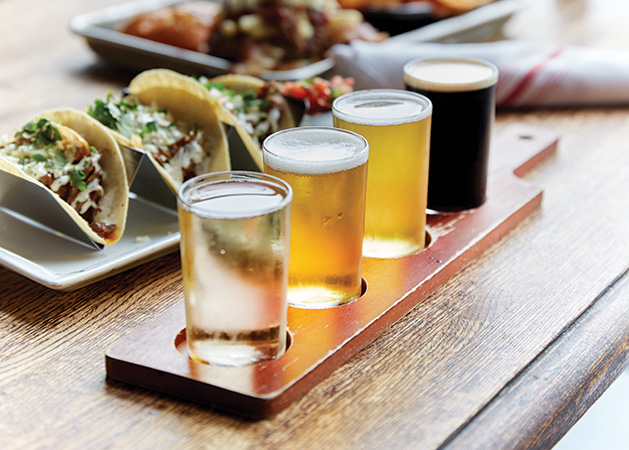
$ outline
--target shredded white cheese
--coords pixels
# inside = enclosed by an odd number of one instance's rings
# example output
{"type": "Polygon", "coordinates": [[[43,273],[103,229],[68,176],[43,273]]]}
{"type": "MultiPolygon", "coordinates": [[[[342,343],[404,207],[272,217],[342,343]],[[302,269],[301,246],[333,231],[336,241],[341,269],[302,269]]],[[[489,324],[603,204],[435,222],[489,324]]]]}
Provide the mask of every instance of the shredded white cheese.
{"type": "MultiPolygon", "coordinates": [[[[23,131],[22,139],[11,142],[0,148],[0,155],[34,179],[39,180],[47,176],[52,176],[52,182],[49,187],[53,192],[58,193],[66,185],[73,186],[69,173],[74,170],[82,171],[92,163],[95,172],[100,172],[101,168],[99,164],[101,153],[91,151],[84,141],[68,139],[60,139],[53,143],[41,148],[33,142],[29,141],[33,136],[23,131]],[[73,156],[79,151],[90,154],[75,163],[65,157],[65,164],[60,164],[61,160],[55,157],[59,151],[73,156]]],[[[90,198],[93,191],[103,195],[103,189],[97,177],[82,189],[70,205],[81,214],[85,214],[91,206],[97,209],[98,205],[90,198]]]]}
{"type": "Polygon", "coordinates": [[[168,174],[180,185],[184,180],[184,171],[193,163],[201,165],[206,156],[205,151],[202,146],[203,134],[202,130],[198,130],[191,141],[180,147],[171,158],[165,158],[164,153],[170,153],[171,146],[191,132],[183,123],[175,122],[172,116],[169,112],[160,109],[154,104],[149,106],[139,105],[137,109],[126,112],[135,125],[135,132],[141,135],[142,149],[150,153],[161,162],[168,174]],[[152,122],[156,123],[156,127],[146,128],[152,122]]]}

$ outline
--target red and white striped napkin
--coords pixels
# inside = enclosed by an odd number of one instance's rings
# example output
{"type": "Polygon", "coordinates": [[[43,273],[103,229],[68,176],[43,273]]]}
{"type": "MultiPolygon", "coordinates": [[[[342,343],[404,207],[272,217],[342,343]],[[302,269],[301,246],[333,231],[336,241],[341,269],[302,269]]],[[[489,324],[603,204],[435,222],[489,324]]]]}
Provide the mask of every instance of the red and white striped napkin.
{"type": "Polygon", "coordinates": [[[352,76],[355,80],[355,89],[386,88],[404,89],[402,68],[405,63],[417,57],[474,57],[484,59],[496,65],[500,71],[496,95],[497,105],[505,107],[541,107],[622,105],[629,104],[629,51],[598,49],[575,46],[558,46],[549,44],[506,40],[493,43],[448,44],[396,42],[376,44],[356,41],[349,45],[338,45],[332,48],[330,56],[335,60],[335,71],[344,76],[352,76]]]}

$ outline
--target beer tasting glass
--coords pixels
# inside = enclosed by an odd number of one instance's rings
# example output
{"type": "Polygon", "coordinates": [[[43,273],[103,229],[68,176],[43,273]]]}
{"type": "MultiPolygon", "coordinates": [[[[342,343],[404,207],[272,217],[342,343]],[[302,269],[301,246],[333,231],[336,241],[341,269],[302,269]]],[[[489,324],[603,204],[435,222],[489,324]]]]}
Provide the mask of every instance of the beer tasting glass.
{"type": "Polygon", "coordinates": [[[293,188],[288,293],[288,303],[292,306],[307,308],[327,308],[349,303],[359,298],[362,292],[362,248],[365,207],[365,195],[369,146],[364,138],[354,133],[329,127],[300,127],[277,132],[266,139],[263,144],[264,171],[286,181],[293,188]]]}
{"type": "Polygon", "coordinates": [[[428,208],[437,211],[457,211],[480,206],[486,200],[486,191],[490,138],[495,112],[495,90],[499,72],[495,66],[485,61],[474,59],[440,58],[438,59],[418,59],[408,62],[403,69],[405,83],[408,90],[422,94],[431,100],[433,108],[428,195],[428,208]]]}
{"type": "Polygon", "coordinates": [[[426,233],[426,207],[431,119],[432,107],[429,100],[421,95],[403,90],[376,89],[355,91],[337,98],[333,104],[334,127],[353,131],[365,137],[370,145],[370,159],[368,172],[365,229],[363,252],[365,256],[384,258],[403,257],[420,251],[425,247],[426,233]]]}
{"type": "Polygon", "coordinates": [[[178,194],[179,225],[181,234],[180,242],[186,313],[186,339],[190,356],[194,361],[216,365],[242,366],[278,357],[284,353],[286,345],[287,302],[286,298],[292,189],[284,182],[266,174],[234,171],[205,174],[186,181],[180,188],[178,194]]]}

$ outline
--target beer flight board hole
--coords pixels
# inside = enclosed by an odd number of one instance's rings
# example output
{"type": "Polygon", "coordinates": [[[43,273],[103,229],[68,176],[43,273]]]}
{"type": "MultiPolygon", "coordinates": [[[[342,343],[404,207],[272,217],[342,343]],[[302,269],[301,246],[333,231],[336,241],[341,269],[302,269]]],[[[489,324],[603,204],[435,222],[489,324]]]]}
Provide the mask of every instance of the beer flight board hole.
{"type": "Polygon", "coordinates": [[[361,293],[357,300],[359,300],[366,294],[367,290],[367,282],[364,277],[361,277],[361,293]]]}
{"type": "MultiPolygon", "coordinates": [[[[187,359],[190,363],[202,364],[193,361],[188,352],[187,345],[186,332],[186,328],[183,328],[175,337],[174,341],[174,345],[179,354],[187,359]]],[[[285,351],[280,358],[290,350],[293,340],[291,332],[287,328],[286,335],[286,347],[285,351]]],[[[206,364],[209,366],[216,367],[230,367],[228,366],[222,366],[206,364]]],[[[365,287],[365,282],[363,278],[363,294],[365,287]]],[[[253,365],[261,364],[266,361],[262,361],[253,365]]]]}

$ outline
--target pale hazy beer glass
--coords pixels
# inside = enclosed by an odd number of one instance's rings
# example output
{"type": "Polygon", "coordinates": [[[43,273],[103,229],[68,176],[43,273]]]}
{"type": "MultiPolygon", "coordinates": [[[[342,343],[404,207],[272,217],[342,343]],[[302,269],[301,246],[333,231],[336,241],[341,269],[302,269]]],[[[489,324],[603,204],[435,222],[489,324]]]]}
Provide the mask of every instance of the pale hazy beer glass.
{"type": "Polygon", "coordinates": [[[264,171],[284,180],[291,185],[293,192],[288,293],[289,305],[306,308],[326,308],[340,305],[356,300],[362,293],[362,248],[365,207],[365,194],[369,146],[364,138],[354,133],[329,127],[301,127],[278,132],[268,137],[263,144],[264,171]]]}
{"type": "Polygon", "coordinates": [[[286,341],[287,302],[286,298],[290,225],[291,188],[283,181],[261,173],[245,172],[219,172],[196,177],[184,183],[179,189],[178,200],[181,256],[185,299],[187,344],[190,356],[194,361],[218,365],[241,366],[279,357],[285,351],[286,341]]]}
{"type": "Polygon", "coordinates": [[[498,69],[492,64],[483,60],[466,58],[424,58],[411,61],[403,67],[404,78],[407,89],[425,96],[431,100],[433,107],[428,195],[428,209],[440,211],[456,211],[480,206],[486,200],[486,190],[491,130],[494,121],[496,84],[498,79],[498,69]]]}
{"type": "Polygon", "coordinates": [[[333,104],[334,126],[353,131],[365,137],[369,143],[370,153],[367,187],[365,233],[363,251],[365,256],[384,258],[400,257],[415,253],[424,248],[426,235],[426,208],[432,104],[426,97],[403,90],[374,89],[358,91],[338,97],[333,104]]]}

